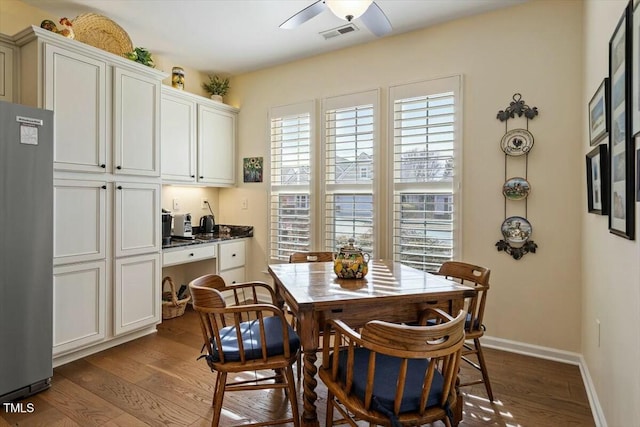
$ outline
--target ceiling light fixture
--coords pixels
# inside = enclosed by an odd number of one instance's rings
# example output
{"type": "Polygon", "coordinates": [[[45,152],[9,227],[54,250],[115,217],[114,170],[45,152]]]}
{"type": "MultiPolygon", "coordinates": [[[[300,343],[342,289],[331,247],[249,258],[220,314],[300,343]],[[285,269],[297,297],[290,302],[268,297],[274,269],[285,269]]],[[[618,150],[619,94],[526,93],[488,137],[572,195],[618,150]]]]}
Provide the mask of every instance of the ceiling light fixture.
{"type": "Polygon", "coordinates": [[[326,0],[326,5],[336,16],[349,22],[361,16],[369,7],[374,0],[326,0]]]}

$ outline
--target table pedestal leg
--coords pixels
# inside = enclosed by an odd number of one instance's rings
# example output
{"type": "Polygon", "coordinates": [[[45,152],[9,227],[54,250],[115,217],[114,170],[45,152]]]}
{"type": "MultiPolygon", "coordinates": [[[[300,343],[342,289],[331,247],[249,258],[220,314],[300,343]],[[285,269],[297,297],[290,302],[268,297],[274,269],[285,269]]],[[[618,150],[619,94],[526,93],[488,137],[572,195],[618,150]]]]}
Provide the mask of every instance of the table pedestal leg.
{"type": "Polygon", "coordinates": [[[317,358],[315,349],[310,351],[304,351],[303,380],[303,404],[302,425],[310,427],[319,427],[319,422],[317,416],[315,403],[317,399],[317,395],[315,391],[317,384],[316,376],[317,370],[315,363],[317,358]]]}

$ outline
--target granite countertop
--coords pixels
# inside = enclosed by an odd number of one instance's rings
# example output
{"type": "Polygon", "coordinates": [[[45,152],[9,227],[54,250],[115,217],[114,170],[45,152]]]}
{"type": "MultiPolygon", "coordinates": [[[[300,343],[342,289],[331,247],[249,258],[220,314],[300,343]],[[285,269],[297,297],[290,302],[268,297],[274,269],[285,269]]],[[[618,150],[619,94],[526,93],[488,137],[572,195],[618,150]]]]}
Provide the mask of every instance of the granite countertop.
{"type": "Polygon", "coordinates": [[[216,225],[217,231],[213,233],[196,233],[192,239],[175,237],[172,237],[170,243],[162,246],[162,250],[201,244],[214,243],[244,238],[253,237],[253,226],[225,225],[216,225]],[[225,227],[229,229],[228,233],[224,232],[225,227]],[[220,231],[222,228],[223,232],[220,231]]]}

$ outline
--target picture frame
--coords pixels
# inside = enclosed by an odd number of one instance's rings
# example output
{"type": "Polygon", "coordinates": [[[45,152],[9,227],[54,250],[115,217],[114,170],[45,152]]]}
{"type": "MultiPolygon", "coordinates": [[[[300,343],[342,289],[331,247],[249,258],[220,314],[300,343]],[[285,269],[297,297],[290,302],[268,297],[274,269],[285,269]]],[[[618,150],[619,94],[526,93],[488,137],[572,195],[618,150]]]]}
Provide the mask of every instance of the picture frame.
{"type": "Polygon", "coordinates": [[[607,216],[609,204],[608,183],[608,169],[607,144],[600,144],[586,155],[587,196],[587,202],[588,212],[607,216]]]}
{"type": "Polygon", "coordinates": [[[243,159],[243,179],[245,183],[251,182],[256,183],[263,182],[263,157],[250,157],[243,159]]]}
{"type": "Polygon", "coordinates": [[[631,122],[631,42],[631,10],[632,3],[629,3],[619,21],[609,43],[609,64],[610,96],[609,113],[610,117],[609,148],[609,231],[613,234],[633,241],[635,230],[635,174],[634,141],[631,136],[632,127],[631,122]]]}
{"type": "MultiPolygon", "coordinates": [[[[631,136],[634,137],[640,134],[640,90],[635,89],[632,93],[631,106],[631,119],[632,127],[631,136]]],[[[632,38],[631,42],[632,46],[640,47],[640,8],[637,7],[640,2],[640,0],[633,0],[632,25],[632,38]]],[[[632,82],[632,88],[640,88],[640,52],[637,48],[633,48],[631,58],[632,64],[631,68],[632,82]]]]}
{"type": "Polygon", "coordinates": [[[597,145],[609,132],[609,118],[608,109],[610,93],[609,92],[609,78],[604,78],[589,103],[589,137],[591,146],[597,145]]]}

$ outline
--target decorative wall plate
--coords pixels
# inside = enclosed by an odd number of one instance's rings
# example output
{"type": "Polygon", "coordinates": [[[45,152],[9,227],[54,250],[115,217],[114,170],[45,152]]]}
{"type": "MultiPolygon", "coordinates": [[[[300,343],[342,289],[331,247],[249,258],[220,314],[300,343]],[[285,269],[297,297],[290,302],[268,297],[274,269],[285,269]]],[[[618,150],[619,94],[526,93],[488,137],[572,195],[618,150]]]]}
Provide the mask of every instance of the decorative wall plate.
{"type": "Polygon", "coordinates": [[[501,148],[508,156],[518,156],[526,154],[530,151],[533,146],[534,140],[533,136],[527,129],[513,129],[507,132],[506,132],[501,141],[501,148]]]}
{"type": "Polygon", "coordinates": [[[528,195],[530,191],[530,185],[526,179],[519,177],[513,177],[508,180],[504,183],[502,192],[505,197],[509,200],[513,200],[513,201],[525,199],[528,195]]]}
{"type": "Polygon", "coordinates": [[[504,220],[501,227],[501,230],[505,240],[510,243],[524,243],[531,237],[532,231],[532,226],[526,218],[518,216],[511,216],[504,220]]]}

